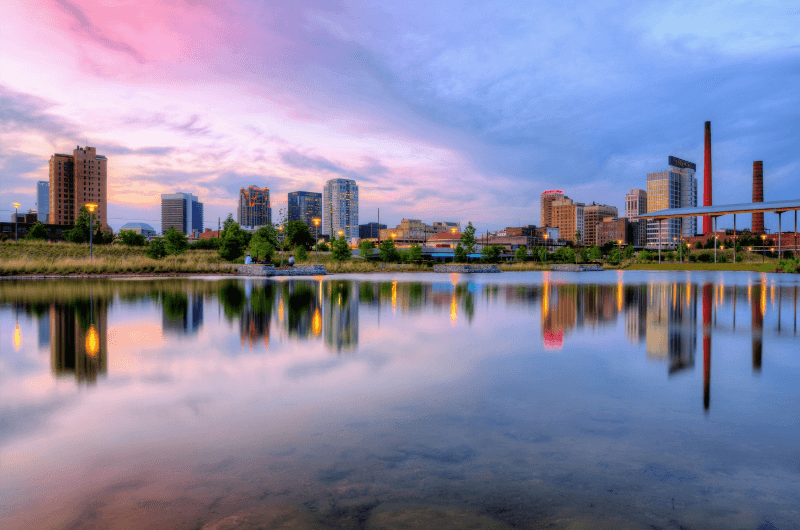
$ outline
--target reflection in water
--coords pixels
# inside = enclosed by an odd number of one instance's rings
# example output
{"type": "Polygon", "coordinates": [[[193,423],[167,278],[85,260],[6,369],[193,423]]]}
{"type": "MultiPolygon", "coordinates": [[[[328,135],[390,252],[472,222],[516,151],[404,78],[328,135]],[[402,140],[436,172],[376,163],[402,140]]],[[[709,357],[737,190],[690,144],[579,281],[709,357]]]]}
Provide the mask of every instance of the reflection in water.
{"type": "Polygon", "coordinates": [[[106,373],[108,360],[107,341],[107,329],[108,299],[91,297],[90,299],[79,299],[63,303],[55,302],[50,308],[50,325],[51,335],[50,339],[51,365],[52,371],[57,377],[72,376],[79,382],[95,383],[98,375],[106,373]]]}

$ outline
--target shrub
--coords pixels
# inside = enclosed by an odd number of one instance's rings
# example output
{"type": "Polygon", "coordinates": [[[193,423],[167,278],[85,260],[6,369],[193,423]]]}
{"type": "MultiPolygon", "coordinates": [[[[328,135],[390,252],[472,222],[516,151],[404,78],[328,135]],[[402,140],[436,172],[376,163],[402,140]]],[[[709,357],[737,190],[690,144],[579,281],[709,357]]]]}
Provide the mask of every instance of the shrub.
{"type": "Polygon", "coordinates": [[[696,258],[698,262],[707,263],[711,262],[712,261],[712,257],[711,253],[707,252],[704,252],[699,254],[696,258]]]}
{"type": "MultiPolygon", "coordinates": [[[[697,256],[693,254],[690,254],[688,258],[690,262],[697,262],[697,256]]],[[[741,259],[741,256],[740,257],[741,259]]]]}
{"type": "Polygon", "coordinates": [[[652,254],[648,250],[644,250],[639,253],[638,258],[639,261],[646,262],[652,260],[652,254]]]}
{"type": "Polygon", "coordinates": [[[160,259],[167,255],[163,238],[157,238],[151,241],[146,251],[146,255],[152,259],[160,259]]]}
{"type": "Polygon", "coordinates": [[[138,234],[132,230],[121,230],[118,235],[122,243],[122,244],[130,246],[145,246],[147,243],[146,237],[141,234],[138,234]]]}
{"type": "Polygon", "coordinates": [[[350,249],[344,236],[342,235],[333,244],[332,251],[332,259],[335,261],[344,261],[348,260],[352,257],[352,253],[350,249]]]}
{"type": "Polygon", "coordinates": [[[727,263],[728,261],[726,256],[724,255],[720,255],[718,258],[718,262],[721,263],[727,263]]]}
{"type": "Polygon", "coordinates": [[[328,244],[324,242],[322,242],[317,245],[317,250],[320,252],[326,252],[330,251],[330,248],[328,244]]]}
{"type": "Polygon", "coordinates": [[[181,232],[177,231],[174,227],[170,227],[164,237],[164,243],[166,254],[175,255],[185,252],[188,248],[188,240],[186,235],[181,232]]]}
{"type": "Polygon", "coordinates": [[[296,261],[300,262],[301,261],[307,261],[308,259],[308,253],[305,247],[303,246],[299,246],[296,248],[295,255],[296,261]]]}
{"type": "Polygon", "coordinates": [[[743,256],[739,255],[737,255],[736,258],[736,262],[738,263],[743,261],[743,256]]]}

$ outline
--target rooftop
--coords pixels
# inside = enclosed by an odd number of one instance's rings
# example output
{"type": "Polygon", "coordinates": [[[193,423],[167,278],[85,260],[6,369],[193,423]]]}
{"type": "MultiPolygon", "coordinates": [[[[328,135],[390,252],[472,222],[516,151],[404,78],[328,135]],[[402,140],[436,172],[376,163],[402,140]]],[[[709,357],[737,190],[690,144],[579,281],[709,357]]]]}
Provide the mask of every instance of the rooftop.
{"type": "Polygon", "coordinates": [[[655,220],[681,217],[716,216],[735,214],[745,214],[769,212],[781,213],[787,211],[800,210],[800,199],[754,203],[746,203],[723,205],[667,209],[640,215],[635,218],[642,219],[651,219],[655,220]]]}

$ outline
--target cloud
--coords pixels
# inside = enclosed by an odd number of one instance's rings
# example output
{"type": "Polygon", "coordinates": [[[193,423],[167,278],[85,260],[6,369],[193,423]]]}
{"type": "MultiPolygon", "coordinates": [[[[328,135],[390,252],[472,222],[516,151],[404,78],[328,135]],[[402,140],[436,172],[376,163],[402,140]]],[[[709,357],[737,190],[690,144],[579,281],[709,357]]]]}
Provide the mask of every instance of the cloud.
{"type": "Polygon", "coordinates": [[[72,120],[58,115],[55,110],[56,104],[38,96],[17,91],[5,85],[0,85],[0,130],[4,133],[36,131],[42,134],[52,141],[67,137],[72,137],[76,135],[77,127],[72,120]]]}
{"type": "Polygon", "coordinates": [[[321,156],[311,156],[303,154],[296,150],[285,150],[280,153],[280,160],[285,164],[293,168],[303,169],[330,174],[331,179],[338,177],[355,180],[360,183],[377,183],[389,177],[392,171],[374,158],[366,157],[362,160],[363,165],[355,169],[347,169],[321,156]]]}

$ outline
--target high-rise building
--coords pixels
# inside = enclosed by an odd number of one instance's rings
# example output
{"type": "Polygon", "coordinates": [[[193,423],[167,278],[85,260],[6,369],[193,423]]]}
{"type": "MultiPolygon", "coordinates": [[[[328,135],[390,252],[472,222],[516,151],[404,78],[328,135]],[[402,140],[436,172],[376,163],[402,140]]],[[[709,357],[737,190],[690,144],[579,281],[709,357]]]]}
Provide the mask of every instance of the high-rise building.
{"type": "Polygon", "coordinates": [[[107,160],[105,156],[96,154],[96,147],[81,148],[77,146],[72,155],[58,153],[51,156],[49,167],[49,224],[69,225],[74,223],[82,207],[89,203],[98,204],[93,216],[107,227],[107,160]]]}
{"type": "Polygon", "coordinates": [[[332,179],[327,182],[324,188],[322,233],[333,237],[338,237],[340,229],[345,237],[352,238],[358,237],[358,186],[354,180],[344,179],[332,179]]]}
{"type": "MultiPolygon", "coordinates": [[[[763,161],[753,161],[753,187],[752,200],[754,203],[759,202],[763,202],[763,161]]],[[[763,213],[753,213],[751,223],[751,233],[756,234],[764,234],[764,214],[763,213]]]]}
{"type": "Polygon", "coordinates": [[[564,194],[562,190],[547,190],[542,193],[540,197],[540,204],[541,210],[540,214],[541,220],[541,227],[545,228],[552,226],[551,221],[552,210],[551,209],[551,202],[565,198],[564,194]]]}
{"type": "Polygon", "coordinates": [[[37,220],[42,223],[47,224],[49,223],[49,210],[50,212],[49,203],[49,181],[39,181],[37,184],[37,200],[36,204],[37,208],[37,220]]]}
{"type": "Polygon", "coordinates": [[[379,231],[382,229],[386,229],[387,225],[374,222],[359,225],[359,239],[375,239],[379,237],[379,231]]]}
{"type": "MultiPolygon", "coordinates": [[[[695,177],[696,164],[670,156],[668,169],[663,171],[648,173],[647,178],[647,213],[673,208],[697,207],[697,181],[695,177]]],[[[697,219],[693,217],[685,218],[669,219],[661,221],[649,221],[647,225],[647,248],[654,249],[659,248],[659,239],[661,248],[677,248],[677,242],[681,237],[685,238],[694,236],[697,230],[697,219]],[[659,235],[659,224],[662,230],[659,235]]]]}
{"type": "Polygon", "coordinates": [[[575,242],[575,236],[576,232],[580,232],[581,236],[581,243],[585,243],[585,215],[584,211],[585,205],[582,203],[577,203],[566,196],[561,199],[555,200],[550,203],[550,222],[549,227],[554,227],[559,229],[559,238],[566,241],[575,242]]]}
{"type": "Polygon", "coordinates": [[[313,192],[301,191],[288,193],[288,221],[302,221],[309,227],[311,234],[315,234],[314,218],[322,219],[322,194],[313,192]]]}
{"type": "Polygon", "coordinates": [[[647,213],[647,191],[639,189],[631,189],[626,196],[626,216],[631,228],[631,243],[636,247],[645,247],[647,240],[647,222],[642,219],[635,219],[639,215],[647,213]]]}
{"type": "Polygon", "coordinates": [[[172,227],[188,236],[198,237],[203,230],[203,203],[198,202],[198,197],[191,194],[183,193],[161,194],[161,231],[163,235],[172,227]]]}
{"type": "Polygon", "coordinates": [[[271,206],[268,187],[260,188],[251,185],[246,190],[243,186],[240,190],[239,201],[237,212],[237,222],[244,227],[259,227],[271,224],[271,206]]]}
{"type": "MultiPolygon", "coordinates": [[[[598,245],[597,238],[597,226],[605,218],[609,217],[613,218],[618,217],[618,209],[612,206],[594,203],[590,205],[585,206],[584,211],[584,225],[585,231],[583,245],[598,245]]],[[[561,237],[563,238],[563,233],[561,237]]]]}

